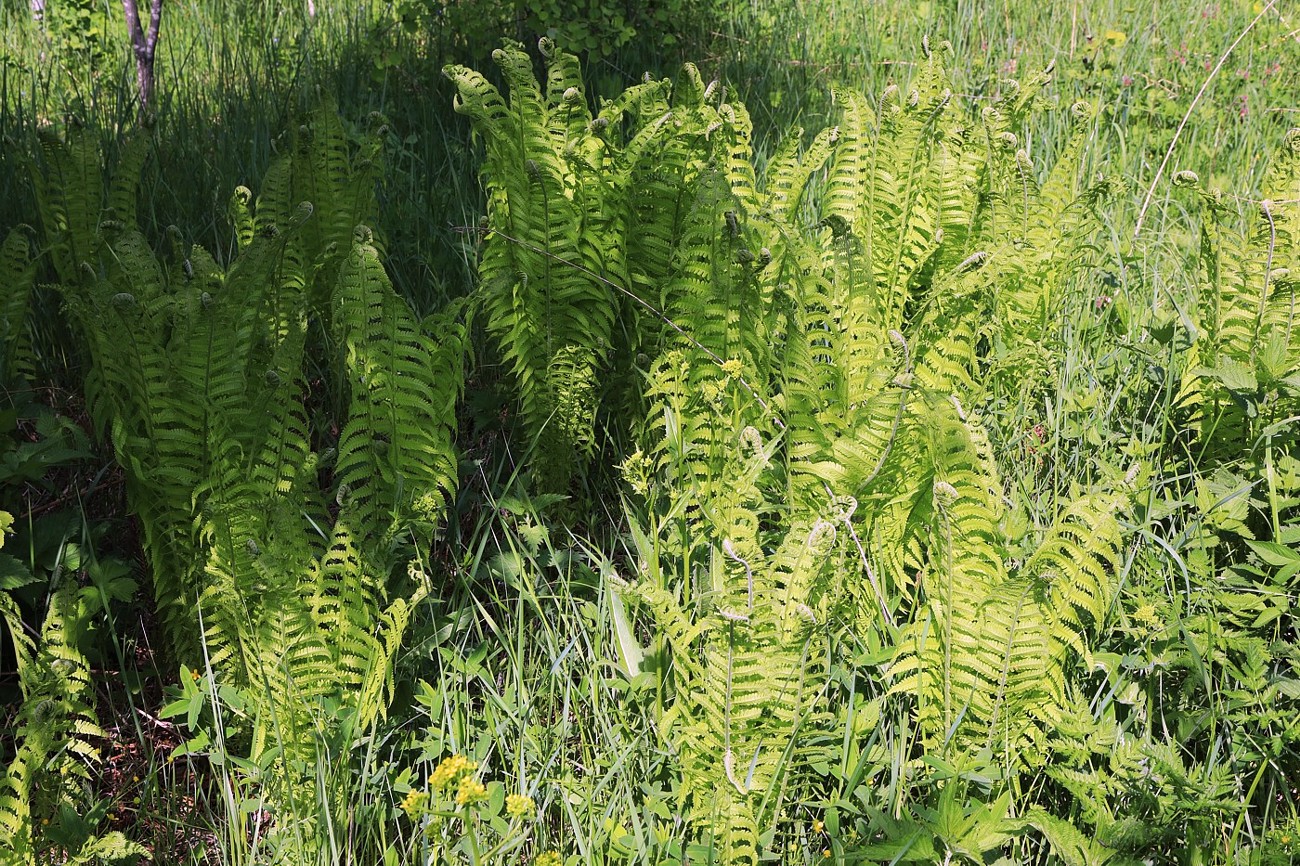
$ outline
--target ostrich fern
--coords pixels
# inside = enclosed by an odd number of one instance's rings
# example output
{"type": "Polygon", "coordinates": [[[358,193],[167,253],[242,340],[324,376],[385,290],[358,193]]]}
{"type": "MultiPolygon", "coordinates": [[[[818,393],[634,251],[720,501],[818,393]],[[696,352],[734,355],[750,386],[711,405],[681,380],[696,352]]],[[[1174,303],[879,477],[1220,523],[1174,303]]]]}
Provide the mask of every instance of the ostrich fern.
{"type": "MultiPolygon", "coordinates": [[[[1200,248],[1201,282],[1193,336],[1178,401],[1200,433],[1205,454],[1214,465],[1232,461],[1262,434],[1276,436],[1284,431],[1269,426],[1295,415],[1300,406],[1300,392],[1296,378],[1300,371],[1300,340],[1295,339],[1297,276],[1300,272],[1300,129],[1291,129],[1264,185],[1265,195],[1259,204],[1252,231],[1244,237],[1230,227],[1231,216],[1220,193],[1200,190],[1205,212],[1200,248]]],[[[1174,180],[1179,185],[1200,188],[1199,179],[1191,172],[1181,172],[1174,180]]]]}
{"type": "MultiPolygon", "coordinates": [[[[99,742],[105,735],[95,722],[89,663],[78,648],[82,630],[88,625],[75,582],[65,579],[50,594],[38,636],[32,637],[26,631],[20,609],[9,592],[0,592],[0,614],[14,640],[19,685],[23,700],[16,722],[16,753],[0,771],[0,830],[4,838],[0,851],[6,865],[31,866],[47,861],[49,843],[34,834],[39,820],[46,823],[65,809],[78,816],[86,811],[90,771],[101,761],[99,742]]],[[[62,852],[67,863],[80,864],[126,859],[148,854],[142,846],[128,841],[119,831],[95,836],[88,829],[77,848],[62,852]]],[[[0,511],[0,548],[13,520],[10,514],[0,511]]]]}
{"type": "MultiPolygon", "coordinates": [[[[511,87],[510,103],[476,74],[452,66],[460,106],[486,140],[490,230],[480,268],[490,324],[514,370],[526,426],[538,437],[566,393],[588,395],[591,372],[612,361],[605,348],[613,331],[636,335],[626,346],[650,354],[638,474],[652,468],[644,508],[633,515],[642,577],[620,591],[639,601],[673,663],[661,672],[661,731],[682,758],[684,802],[700,827],[711,826],[725,862],[752,862],[788,788],[809,766],[831,621],[847,613],[859,634],[898,650],[880,688],[911,700],[924,742],[961,751],[1033,741],[1072,698],[1071,675],[1111,597],[1122,491],[1081,493],[1042,534],[1037,553],[1015,568],[1003,534],[1003,496],[980,405],[1027,367],[994,363],[988,348],[1028,328],[1032,346],[1046,353],[1062,291],[1084,262],[1095,190],[1079,190],[1075,177],[1092,118],[1085,105],[1074,108],[1076,135],[1041,186],[1014,134],[1050,75],[1012,87],[974,123],[955,109],[943,65],[947,45],[929,49],[907,92],[890,86],[874,105],[850,90],[835,91],[841,118],[801,152],[798,139],[779,147],[762,178],[754,168],[748,114],[689,65],[674,83],[646,81],[590,118],[570,58],[545,45],[549,72],[545,93],[514,45],[496,54],[511,87]],[[621,288],[651,315],[622,308],[610,288],[621,288]],[[634,117],[625,139],[610,132],[625,115],[634,117]],[[568,316],[564,331],[547,326],[548,317],[568,316]],[[599,199],[599,225],[582,205],[599,199]]],[[[591,412],[567,397],[566,410],[585,424],[591,412]]],[[[571,450],[580,438],[555,424],[571,450]]],[[[1040,371],[1031,388],[1052,381],[1040,371]]]]}
{"type": "Polygon", "coordinates": [[[30,241],[25,227],[10,232],[0,247],[0,285],[7,287],[0,305],[0,338],[3,342],[3,353],[0,357],[0,382],[13,382],[19,377],[31,378],[34,373],[31,342],[27,326],[27,314],[36,273],[36,262],[31,253],[30,241]]]}
{"type": "Polygon", "coordinates": [[[217,682],[248,694],[247,721],[228,720],[228,735],[260,766],[263,796],[299,821],[281,821],[265,844],[284,862],[314,862],[339,804],[315,789],[314,768],[344,722],[359,734],[386,711],[395,657],[412,610],[427,590],[422,571],[394,567],[413,555],[408,538],[423,546],[457,483],[452,442],[461,377],[462,332],[450,317],[420,322],[390,287],[369,228],[340,229],[372,208],[371,145],[353,167],[338,122],[327,113],[299,129],[292,147],[272,166],[260,197],[239,188],[230,204],[240,254],[224,269],[199,247],[185,251],[174,234],[171,263],[154,255],[131,218],[135,177],[115,177],[103,216],[92,226],[84,215],[103,185],[82,133],[46,145],[47,170],[38,179],[61,292],[90,349],[89,405],[126,471],[129,500],[141,519],[159,605],[181,659],[205,665],[217,682]],[[316,454],[304,405],[309,319],[324,317],[340,353],[336,371],[347,404],[336,450],[316,454]],[[294,203],[305,191],[319,196],[322,204],[294,203]]]}
{"type": "Polygon", "coordinates": [[[616,148],[608,139],[615,133],[622,106],[599,118],[591,118],[574,57],[555,50],[547,40],[542,47],[549,66],[545,89],[535,80],[529,56],[516,44],[499,49],[492,54],[510,87],[509,102],[478,73],[453,65],[445,71],[458,87],[457,110],[468,115],[488,146],[484,170],[488,194],[488,226],[497,233],[489,236],[479,267],[488,324],[514,374],[525,430],[537,440],[542,485],[562,490],[595,443],[589,390],[571,381],[593,377],[606,363],[617,305],[602,277],[623,281],[624,260],[619,244],[625,231],[626,202],[616,148]]]}

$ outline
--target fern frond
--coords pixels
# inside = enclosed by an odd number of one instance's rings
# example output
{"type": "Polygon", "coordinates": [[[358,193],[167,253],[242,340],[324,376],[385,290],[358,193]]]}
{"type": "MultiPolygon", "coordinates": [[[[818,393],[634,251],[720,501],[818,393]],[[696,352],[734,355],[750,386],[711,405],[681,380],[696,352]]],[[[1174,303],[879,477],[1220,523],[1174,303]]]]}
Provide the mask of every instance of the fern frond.
{"type": "Polygon", "coordinates": [[[550,83],[545,94],[533,75],[531,61],[520,46],[508,44],[493,55],[510,87],[509,103],[479,75],[461,67],[446,68],[458,88],[457,110],[470,115],[488,148],[483,171],[489,193],[489,226],[496,230],[485,243],[479,274],[491,291],[484,301],[489,326],[515,376],[525,428],[539,444],[539,464],[549,486],[567,485],[565,456],[581,444],[566,437],[574,430],[550,422],[557,409],[561,390],[581,390],[582,384],[559,381],[550,374],[567,366],[553,366],[558,355],[583,358],[578,369],[603,368],[612,342],[617,304],[603,278],[606,273],[621,281],[626,202],[621,198],[617,171],[608,183],[603,168],[605,140],[597,134],[576,79],[576,61],[546,44],[550,83]]]}
{"type": "Polygon", "coordinates": [[[772,219],[778,226],[792,223],[802,205],[810,178],[820,172],[830,157],[840,135],[838,128],[833,127],[820,130],[801,157],[798,152],[804,130],[797,127],[788,131],[778,150],[769,161],[763,183],[764,205],[772,211],[772,219]]]}
{"type": "Polygon", "coordinates": [[[933,467],[928,569],[923,582],[928,615],[912,626],[910,638],[915,652],[923,653],[922,682],[908,682],[918,688],[918,714],[923,728],[937,745],[947,733],[961,727],[978,729],[995,715],[1000,653],[983,635],[980,608],[990,590],[1005,580],[1004,556],[998,527],[1001,514],[1001,493],[986,439],[972,421],[959,417],[948,404],[940,404],[929,414],[931,459],[933,467]]]}
{"type": "Polygon", "coordinates": [[[380,641],[373,633],[374,623],[378,620],[383,599],[383,587],[371,563],[366,562],[356,546],[346,520],[340,519],[335,525],[330,547],[322,557],[314,578],[314,591],[311,601],[311,618],[330,654],[325,670],[325,684],[342,694],[354,693],[363,686],[381,649],[380,641]]]}
{"type": "Polygon", "coordinates": [[[73,285],[82,279],[80,268],[83,262],[96,262],[99,244],[98,227],[104,204],[103,170],[98,146],[83,124],[73,123],[63,139],[48,130],[41,130],[41,148],[45,163],[41,170],[33,170],[32,179],[42,226],[48,242],[52,262],[61,282],[73,285]]]}
{"type": "Polygon", "coordinates": [[[35,261],[32,257],[26,226],[9,231],[0,247],[0,284],[6,288],[0,301],[0,341],[4,351],[0,356],[0,382],[9,383],[20,377],[29,378],[35,376],[35,363],[27,321],[30,300],[35,278],[35,261]]]}
{"type": "Polygon", "coordinates": [[[362,533],[385,535],[401,529],[410,519],[433,520],[456,488],[456,460],[452,445],[455,429],[453,407],[461,390],[463,352],[459,328],[452,322],[443,323],[440,343],[423,331],[404,301],[394,293],[366,230],[359,227],[352,251],[340,272],[335,298],[335,326],[339,343],[344,349],[350,407],[348,421],[341,436],[335,476],[341,494],[362,533]]]}
{"type": "Polygon", "coordinates": [[[100,759],[98,740],[105,736],[96,723],[88,663],[78,647],[81,627],[77,584],[66,581],[51,594],[35,649],[20,669],[24,700],[19,710],[16,731],[17,751],[0,776],[0,825],[13,845],[13,853],[27,852],[27,863],[35,863],[33,826],[36,816],[47,820],[65,806],[77,814],[85,810],[83,785],[89,786],[90,770],[100,759]]]}
{"type": "Polygon", "coordinates": [[[129,135],[120,150],[117,162],[112,168],[104,208],[114,213],[126,226],[137,226],[139,188],[143,171],[148,156],[152,130],[147,127],[129,135]]]}

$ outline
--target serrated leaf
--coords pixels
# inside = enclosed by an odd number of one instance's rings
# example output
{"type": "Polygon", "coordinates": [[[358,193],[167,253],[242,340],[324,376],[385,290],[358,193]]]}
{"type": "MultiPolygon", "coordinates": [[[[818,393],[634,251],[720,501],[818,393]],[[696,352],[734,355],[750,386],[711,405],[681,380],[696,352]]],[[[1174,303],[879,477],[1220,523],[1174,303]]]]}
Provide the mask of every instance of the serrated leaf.
{"type": "Polygon", "coordinates": [[[9,554],[0,553],[0,590],[14,590],[34,583],[38,580],[26,565],[9,554]]]}
{"type": "Polygon", "coordinates": [[[1252,393],[1258,390],[1259,386],[1255,370],[1250,366],[1233,358],[1223,358],[1216,368],[1205,370],[1206,375],[1217,380],[1222,383],[1224,387],[1232,391],[1242,393],[1252,393]]]}
{"type": "Polygon", "coordinates": [[[1247,540],[1248,546],[1267,564],[1278,568],[1293,565],[1300,560],[1300,552],[1286,545],[1274,542],[1247,540]]]}

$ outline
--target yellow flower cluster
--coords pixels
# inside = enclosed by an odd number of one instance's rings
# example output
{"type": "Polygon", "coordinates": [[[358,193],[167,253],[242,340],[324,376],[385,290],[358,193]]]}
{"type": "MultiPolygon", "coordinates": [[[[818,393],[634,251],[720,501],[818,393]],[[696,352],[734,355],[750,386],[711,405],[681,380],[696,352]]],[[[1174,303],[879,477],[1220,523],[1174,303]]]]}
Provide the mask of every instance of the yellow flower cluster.
{"type": "Polygon", "coordinates": [[[560,855],[554,851],[548,851],[539,855],[534,862],[534,866],[561,866],[562,862],[560,855]]]}
{"type": "Polygon", "coordinates": [[[471,775],[466,775],[460,779],[456,796],[456,803],[460,806],[470,805],[487,799],[488,794],[485,785],[471,775]]]}
{"type": "Polygon", "coordinates": [[[1138,607],[1133,614],[1134,619],[1145,625],[1152,626],[1156,625],[1159,621],[1155,605],[1150,603],[1146,603],[1138,607]]]}
{"type": "Polygon", "coordinates": [[[466,773],[471,773],[477,768],[477,764],[460,755],[452,755],[442,761],[430,776],[429,786],[436,790],[442,790],[446,788],[466,773]]]}
{"type": "Polygon", "coordinates": [[[655,468],[653,461],[639,449],[626,458],[620,468],[625,479],[633,490],[639,495],[646,495],[649,489],[650,477],[653,473],[655,468]]]}
{"type": "Polygon", "coordinates": [[[412,790],[408,792],[399,807],[413,820],[416,820],[420,813],[422,813],[428,800],[428,794],[424,791],[412,790]]]}
{"type": "Polygon", "coordinates": [[[522,818],[532,813],[535,808],[535,804],[531,797],[518,794],[511,794],[506,799],[506,811],[509,816],[513,818],[522,818]]]}

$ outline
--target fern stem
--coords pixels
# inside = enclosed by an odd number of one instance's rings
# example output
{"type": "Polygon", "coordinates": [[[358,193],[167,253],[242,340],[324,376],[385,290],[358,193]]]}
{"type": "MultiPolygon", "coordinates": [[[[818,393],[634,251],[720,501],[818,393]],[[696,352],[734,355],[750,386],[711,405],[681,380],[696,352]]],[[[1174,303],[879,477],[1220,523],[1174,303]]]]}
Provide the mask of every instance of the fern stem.
{"type": "Polygon", "coordinates": [[[1260,341],[1260,332],[1263,322],[1267,306],[1269,285],[1271,280],[1277,236],[1276,226],[1272,210],[1272,203],[1266,199],[1260,202],[1260,210],[1268,221],[1270,234],[1263,279],[1258,301],[1254,331],[1254,338],[1251,342],[1251,353],[1250,357],[1251,365],[1255,364],[1257,354],[1260,341]]]}
{"type": "MultiPolygon", "coordinates": [[[[884,595],[875,572],[870,563],[864,547],[852,523],[852,512],[844,514],[841,518],[853,542],[858,553],[864,569],[881,609],[883,619],[889,625],[891,632],[896,631],[896,625],[888,608],[887,601],[884,595]]],[[[828,496],[834,499],[834,495],[829,485],[823,483],[828,496]]]]}

